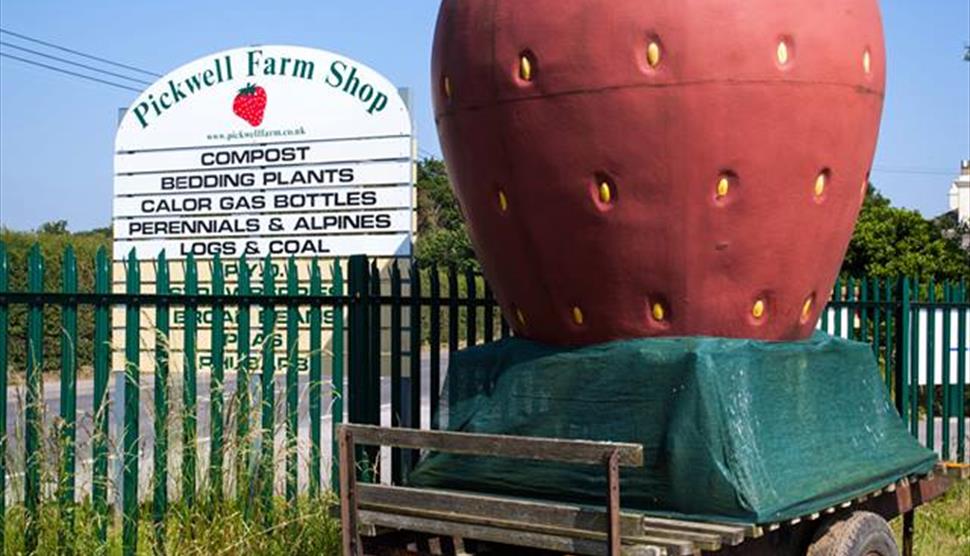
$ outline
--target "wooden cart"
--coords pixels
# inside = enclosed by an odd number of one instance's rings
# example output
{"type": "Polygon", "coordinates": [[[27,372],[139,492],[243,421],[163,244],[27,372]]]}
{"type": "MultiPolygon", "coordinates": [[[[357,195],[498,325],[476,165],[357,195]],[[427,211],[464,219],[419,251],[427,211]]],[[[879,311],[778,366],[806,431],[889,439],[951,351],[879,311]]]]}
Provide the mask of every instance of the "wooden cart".
{"type": "Polygon", "coordinates": [[[700,522],[660,518],[620,510],[620,467],[643,466],[642,446],[632,444],[473,434],[344,424],[339,429],[340,487],[344,555],[505,554],[544,554],[677,556],[706,554],[755,556],[764,555],[804,554],[807,546],[825,541],[839,542],[840,524],[862,521],[876,523],[904,514],[903,556],[911,556],[914,508],[944,493],[950,481],[943,471],[890,483],[866,495],[845,501],[824,511],[769,525],[700,522]],[[602,508],[450,491],[411,488],[356,482],[356,445],[382,446],[543,461],[603,465],[608,487],[602,508]]]}

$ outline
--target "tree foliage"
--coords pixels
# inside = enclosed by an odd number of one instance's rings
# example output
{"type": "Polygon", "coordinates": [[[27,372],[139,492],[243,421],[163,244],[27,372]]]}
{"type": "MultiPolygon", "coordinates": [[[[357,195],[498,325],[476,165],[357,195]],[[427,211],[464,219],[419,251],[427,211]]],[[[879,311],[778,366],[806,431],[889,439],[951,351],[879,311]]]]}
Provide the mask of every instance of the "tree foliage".
{"type": "Polygon", "coordinates": [[[418,163],[418,237],[415,248],[415,258],[423,265],[437,264],[441,266],[454,266],[461,270],[479,268],[459,205],[452,191],[445,165],[441,160],[426,158],[418,163]]]}
{"type": "Polygon", "coordinates": [[[885,278],[903,276],[944,279],[958,279],[970,276],[970,253],[962,249],[957,238],[951,233],[945,233],[943,220],[927,220],[917,211],[895,207],[873,187],[870,186],[842,268],[843,274],[853,276],[871,276],[885,278]]]}
{"type": "Polygon", "coordinates": [[[66,220],[59,220],[43,223],[38,230],[38,234],[49,235],[64,235],[69,234],[68,228],[68,224],[66,220]]]}

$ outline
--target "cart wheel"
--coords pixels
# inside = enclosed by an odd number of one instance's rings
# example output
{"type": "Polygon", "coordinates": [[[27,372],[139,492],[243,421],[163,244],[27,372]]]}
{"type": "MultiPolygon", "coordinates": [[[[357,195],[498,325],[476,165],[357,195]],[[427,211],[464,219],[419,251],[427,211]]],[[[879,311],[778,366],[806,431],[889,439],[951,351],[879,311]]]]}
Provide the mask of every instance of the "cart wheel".
{"type": "Polygon", "coordinates": [[[833,521],[822,527],[816,535],[807,552],[807,556],[899,556],[899,550],[887,522],[879,515],[869,512],[855,512],[846,518],[833,521]]]}

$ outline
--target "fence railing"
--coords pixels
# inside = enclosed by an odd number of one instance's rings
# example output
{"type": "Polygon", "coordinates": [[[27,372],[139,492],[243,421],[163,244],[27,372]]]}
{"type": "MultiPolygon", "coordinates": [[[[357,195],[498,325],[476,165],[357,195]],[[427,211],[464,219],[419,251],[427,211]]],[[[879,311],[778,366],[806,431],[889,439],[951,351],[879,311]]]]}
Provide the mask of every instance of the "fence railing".
{"type": "MultiPolygon", "coordinates": [[[[437,409],[449,352],[511,335],[484,278],[474,272],[356,258],[326,261],[205,261],[138,261],[133,252],[123,264],[113,264],[103,249],[92,261],[78,261],[69,248],[62,255],[59,287],[54,291],[38,246],[30,250],[24,269],[10,268],[5,247],[0,242],[0,387],[5,408],[0,413],[0,516],[9,500],[23,506],[26,515],[25,552],[35,551],[41,509],[53,503],[62,517],[59,544],[70,544],[77,504],[91,504],[102,544],[107,541],[111,517],[120,513],[124,553],[136,552],[140,512],[150,508],[154,544],[164,545],[166,515],[175,503],[191,506],[209,499],[235,497],[248,518],[269,526],[274,522],[274,497],[293,505],[299,496],[321,497],[336,486],[335,427],[341,422],[438,429],[437,409]],[[93,267],[89,284],[79,284],[79,267],[89,262],[93,267]],[[58,371],[57,383],[44,382],[44,371],[58,371]]],[[[966,461],[968,326],[967,283],[870,279],[839,282],[819,328],[871,344],[893,398],[912,432],[945,457],[966,461]]],[[[399,482],[416,460],[416,452],[396,449],[381,456],[377,449],[361,448],[357,456],[366,478],[399,482]]]]}
{"type": "Polygon", "coordinates": [[[897,409],[911,432],[944,459],[967,461],[967,421],[970,414],[970,314],[967,281],[943,281],[901,278],[892,280],[852,279],[837,282],[827,308],[818,327],[834,335],[871,344],[897,409]]]}

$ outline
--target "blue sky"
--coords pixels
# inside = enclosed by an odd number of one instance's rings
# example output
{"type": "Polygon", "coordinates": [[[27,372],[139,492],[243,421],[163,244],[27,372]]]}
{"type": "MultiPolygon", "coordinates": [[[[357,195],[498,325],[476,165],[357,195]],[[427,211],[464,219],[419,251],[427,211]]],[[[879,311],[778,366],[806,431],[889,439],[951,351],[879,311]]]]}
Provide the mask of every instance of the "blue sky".
{"type": "MultiPolygon", "coordinates": [[[[53,2],[41,0],[3,0],[0,4],[0,27],[161,73],[206,54],[227,48],[253,44],[297,44],[339,52],[376,68],[398,85],[413,88],[421,153],[440,154],[431,114],[428,66],[438,0],[332,0],[272,2],[124,2],[112,0],[93,2],[53,2]]],[[[109,225],[112,184],[112,147],[118,108],[128,105],[135,93],[69,77],[4,58],[0,62],[0,224],[15,229],[31,229],[46,221],[65,219],[73,231],[109,225]]],[[[970,64],[962,61],[963,44],[970,39],[970,3],[966,0],[934,0],[927,2],[881,1],[889,56],[889,81],[883,122],[872,181],[897,204],[934,215],[946,210],[946,193],[962,159],[970,157],[970,64]]],[[[8,34],[2,40],[15,42],[8,34]]]]}

